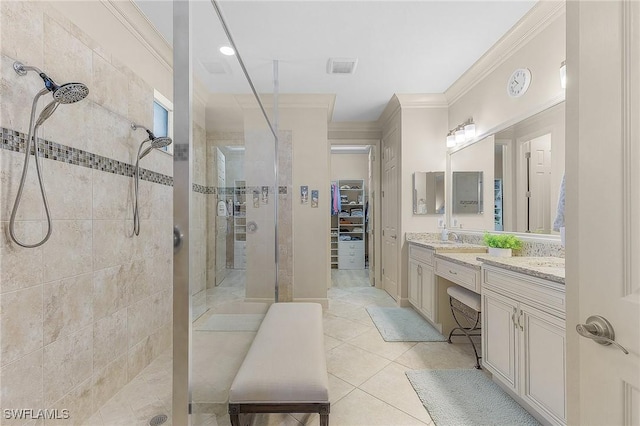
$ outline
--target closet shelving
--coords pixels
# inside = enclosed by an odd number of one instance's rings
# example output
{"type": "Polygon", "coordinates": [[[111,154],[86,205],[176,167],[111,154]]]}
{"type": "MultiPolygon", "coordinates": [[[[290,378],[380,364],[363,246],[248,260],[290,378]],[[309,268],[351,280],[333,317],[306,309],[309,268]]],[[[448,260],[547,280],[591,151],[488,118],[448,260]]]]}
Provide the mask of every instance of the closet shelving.
{"type": "Polygon", "coordinates": [[[339,214],[332,217],[331,242],[331,256],[332,268],[337,264],[338,269],[364,269],[365,265],[365,200],[364,181],[360,179],[342,179],[335,182],[338,186],[341,203],[339,214]]]}
{"type": "Polygon", "coordinates": [[[234,183],[234,210],[233,214],[234,234],[234,269],[246,269],[246,182],[243,180],[236,180],[234,183]]]}

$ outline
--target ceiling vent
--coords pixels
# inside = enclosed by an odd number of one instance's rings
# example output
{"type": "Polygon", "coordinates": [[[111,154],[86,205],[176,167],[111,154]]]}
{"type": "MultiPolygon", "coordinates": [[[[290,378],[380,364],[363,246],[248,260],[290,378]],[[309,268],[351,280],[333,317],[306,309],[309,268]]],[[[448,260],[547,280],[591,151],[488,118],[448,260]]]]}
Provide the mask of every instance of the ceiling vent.
{"type": "Polygon", "coordinates": [[[231,74],[231,68],[226,62],[222,61],[212,61],[208,62],[202,62],[202,66],[211,74],[216,75],[224,75],[231,74]]]}
{"type": "Polygon", "coordinates": [[[357,65],[358,59],[356,58],[329,58],[327,65],[327,74],[354,74],[357,65]]]}

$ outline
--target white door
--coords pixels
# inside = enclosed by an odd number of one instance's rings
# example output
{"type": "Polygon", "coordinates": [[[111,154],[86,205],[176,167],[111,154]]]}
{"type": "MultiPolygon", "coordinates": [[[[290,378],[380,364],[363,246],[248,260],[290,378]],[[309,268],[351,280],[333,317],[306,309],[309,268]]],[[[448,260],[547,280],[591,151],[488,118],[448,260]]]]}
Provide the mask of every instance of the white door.
{"type": "Polygon", "coordinates": [[[396,127],[383,140],[383,161],[382,198],[382,218],[383,236],[382,253],[383,275],[384,290],[391,295],[394,299],[398,300],[398,247],[397,243],[398,223],[398,162],[399,132],[396,127]]]}
{"type": "Polygon", "coordinates": [[[531,140],[528,142],[529,154],[529,207],[528,211],[529,219],[529,226],[528,231],[536,233],[550,233],[551,227],[550,193],[551,173],[551,134],[549,133],[531,140]]]}
{"type": "Polygon", "coordinates": [[[640,425],[640,124],[640,4],[636,1],[611,1],[607,2],[567,2],[567,68],[568,72],[567,105],[566,219],[567,337],[567,393],[570,424],[591,425],[640,425]],[[583,323],[592,315],[599,315],[607,319],[615,330],[615,341],[628,350],[628,355],[614,345],[604,346],[576,334],[576,324],[583,323]]]}

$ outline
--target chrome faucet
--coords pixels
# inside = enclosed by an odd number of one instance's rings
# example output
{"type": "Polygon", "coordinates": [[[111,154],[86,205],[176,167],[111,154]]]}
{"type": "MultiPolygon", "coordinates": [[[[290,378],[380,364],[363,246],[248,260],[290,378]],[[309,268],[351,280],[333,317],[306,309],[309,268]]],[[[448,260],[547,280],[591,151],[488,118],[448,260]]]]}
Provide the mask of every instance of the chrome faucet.
{"type": "Polygon", "coordinates": [[[454,242],[458,243],[461,242],[459,235],[457,233],[449,231],[449,235],[454,237],[453,238],[454,242]]]}

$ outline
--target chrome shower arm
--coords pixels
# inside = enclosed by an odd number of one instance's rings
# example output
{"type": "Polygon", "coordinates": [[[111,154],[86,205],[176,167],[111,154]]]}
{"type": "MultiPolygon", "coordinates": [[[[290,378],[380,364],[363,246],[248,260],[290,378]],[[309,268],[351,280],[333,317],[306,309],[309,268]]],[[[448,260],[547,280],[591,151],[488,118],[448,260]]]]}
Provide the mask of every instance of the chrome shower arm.
{"type": "Polygon", "coordinates": [[[28,71],[34,71],[38,73],[39,74],[43,74],[43,72],[38,68],[34,66],[29,66],[22,63],[18,61],[15,61],[13,65],[14,70],[18,75],[22,76],[26,75],[28,71]]]}

